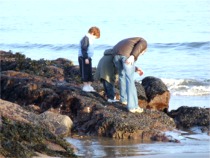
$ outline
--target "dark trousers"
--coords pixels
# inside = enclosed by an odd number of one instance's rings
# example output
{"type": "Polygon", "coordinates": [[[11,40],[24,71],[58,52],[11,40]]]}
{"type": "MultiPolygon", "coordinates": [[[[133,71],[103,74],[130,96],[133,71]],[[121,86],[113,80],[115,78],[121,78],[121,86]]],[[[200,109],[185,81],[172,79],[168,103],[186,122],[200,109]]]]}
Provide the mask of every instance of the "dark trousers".
{"type": "Polygon", "coordinates": [[[106,94],[108,99],[112,99],[113,100],[115,96],[115,92],[114,85],[113,85],[105,80],[103,79],[101,79],[102,82],[104,87],[105,93],[106,94]]]}
{"type": "Polygon", "coordinates": [[[80,56],[79,58],[78,56],[79,65],[80,69],[81,81],[84,82],[91,82],[93,81],[92,70],[92,60],[93,59],[89,58],[89,64],[85,64],[85,58],[84,58],[80,56]]]}

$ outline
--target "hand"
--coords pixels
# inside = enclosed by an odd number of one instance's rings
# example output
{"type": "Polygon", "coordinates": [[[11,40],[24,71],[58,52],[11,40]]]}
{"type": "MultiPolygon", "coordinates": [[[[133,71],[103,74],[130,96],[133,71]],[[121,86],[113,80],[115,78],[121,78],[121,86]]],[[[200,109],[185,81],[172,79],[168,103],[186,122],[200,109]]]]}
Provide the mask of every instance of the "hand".
{"type": "Polygon", "coordinates": [[[85,64],[89,64],[89,59],[85,59],[85,64]]]}
{"type": "Polygon", "coordinates": [[[134,56],[132,55],[124,62],[129,65],[130,64],[131,66],[134,62],[134,56]]]}
{"type": "Polygon", "coordinates": [[[137,66],[136,71],[140,76],[142,76],[144,72],[139,68],[137,66]]]}

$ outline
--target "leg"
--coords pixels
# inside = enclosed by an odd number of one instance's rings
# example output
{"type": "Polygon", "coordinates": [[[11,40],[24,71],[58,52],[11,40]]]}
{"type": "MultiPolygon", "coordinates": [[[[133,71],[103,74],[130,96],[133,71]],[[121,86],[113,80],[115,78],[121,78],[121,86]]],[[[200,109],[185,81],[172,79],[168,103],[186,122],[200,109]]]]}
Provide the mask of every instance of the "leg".
{"type": "MultiPolygon", "coordinates": [[[[127,106],[128,110],[132,110],[137,108],[139,107],[138,105],[138,101],[137,92],[134,79],[135,67],[135,65],[134,64],[130,65],[128,65],[124,62],[123,63],[123,67],[125,71],[126,81],[126,85],[127,101],[127,106]]],[[[124,60],[125,62],[126,58],[124,58],[124,60]]]]}
{"type": "Polygon", "coordinates": [[[101,81],[103,85],[105,93],[105,94],[107,97],[108,99],[107,93],[108,95],[108,91],[105,83],[106,81],[103,79],[101,79],[101,81]]]}
{"type": "Polygon", "coordinates": [[[123,57],[119,55],[116,55],[113,60],[115,65],[118,70],[119,77],[119,81],[120,95],[120,102],[127,102],[126,86],[126,79],[125,72],[123,68],[123,60],[122,62],[123,57]]]}
{"type": "Polygon", "coordinates": [[[87,72],[88,76],[87,78],[88,80],[88,86],[91,92],[95,92],[95,90],[91,85],[93,81],[92,68],[92,60],[93,59],[89,58],[89,62],[87,71],[88,73],[87,72]]]}
{"type": "Polygon", "coordinates": [[[114,86],[110,83],[105,80],[104,79],[104,84],[106,88],[106,94],[108,99],[114,100],[115,94],[114,90],[114,86]]]}
{"type": "Polygon", "coordinates": [[[82,73],[83,69],[83,58],[82,57],[78,57],[79,66],[80,70],[81,81],[83,81],[82,73]]]}
{"type": "Polygon", "coordinates": [[[87,92],[91,92],[91,89],[89,87],[89,81],[88,83],[89,79],[90,70],[91,67],[91,71],[92,73],[92,68],[91,66],[90,68],[90,64],[85,64],[85,59],[82,57],[80,57],[78,58],[79,62],[80,71],[81,79],[82,83],[83,81],[83,86],[82,90],[87,92]]]}
{"type": "Polygon", "coordinates": [[[81,76],[81,80],[84,82],[88,82],[89,81],[88,77],[89,73],[89,64],[85,64],[85,59],[83,57],[79,57],[80,72],[81,76]]]}

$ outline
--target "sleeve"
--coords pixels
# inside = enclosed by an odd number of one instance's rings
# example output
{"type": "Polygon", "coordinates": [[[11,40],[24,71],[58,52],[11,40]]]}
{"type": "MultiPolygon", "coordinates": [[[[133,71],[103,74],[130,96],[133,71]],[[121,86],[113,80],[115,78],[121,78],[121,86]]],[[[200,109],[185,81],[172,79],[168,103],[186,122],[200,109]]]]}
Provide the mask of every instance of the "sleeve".
{"type": "Polygon", "coordinates": [[[140,39],[134,46],[133,51],[132,49],[131,55],[133,55],[136,61],[138,57],[142,50],[141,41],[140,39]]]}
{"type": "Polygon", "coordinates": [[[81,43],[81,50],[83,57],[83,58],[87,59],[88,57],[88,50],[89,44],[89,40],[87,36],[83,37],[83,38],[80,43],[81,43]]]}

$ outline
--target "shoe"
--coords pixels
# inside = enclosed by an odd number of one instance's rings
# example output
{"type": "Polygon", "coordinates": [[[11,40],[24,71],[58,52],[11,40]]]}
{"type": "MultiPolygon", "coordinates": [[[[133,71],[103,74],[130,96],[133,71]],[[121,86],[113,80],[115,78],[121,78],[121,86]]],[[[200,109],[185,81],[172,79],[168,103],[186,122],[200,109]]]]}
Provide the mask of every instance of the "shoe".
{"type": "Polygon", "coordinates": [[[91,88],[90,90],[89,86],[83,86],[82,90],[86,92],[91,92],[91,88]]]}
{"type": "Polygon", "coordinates": [[[129,112],[134,113],[142,113],[144,110],[141,108],[134,108],[136,109],[129,110],[129,112]]]}
{"type": "Polygon", "coordinates": [[[126,105],[127,105],[127,104],[126,100],[125,102],[121,102],[121,104],[126,105]]]}
{"type": "Polygon", "coordinates": [[[112,99],[114,100],[111,99],[106,100],[110,103],[117,102],[120,100],[112,99]]]}
{"type": "Polygon", "coordinates": [[[89,85],[89,88],[91,92],[96,92],[96,91],[93,87],[89,85]]]}
{"type": "Polygon", "coordinates": [[[134,113],[137,111],[134,109],[131,110],[129,110],[129,112],[134,113]]]}
{"type": "Polygon", "coordinates": [[[140,107],[136,108],[136,112],[138,113],[142,113],[144,111],[143,108],[138,108],[140,107]]]}

